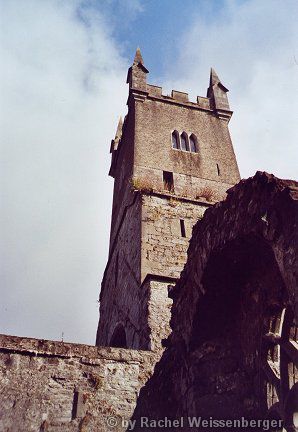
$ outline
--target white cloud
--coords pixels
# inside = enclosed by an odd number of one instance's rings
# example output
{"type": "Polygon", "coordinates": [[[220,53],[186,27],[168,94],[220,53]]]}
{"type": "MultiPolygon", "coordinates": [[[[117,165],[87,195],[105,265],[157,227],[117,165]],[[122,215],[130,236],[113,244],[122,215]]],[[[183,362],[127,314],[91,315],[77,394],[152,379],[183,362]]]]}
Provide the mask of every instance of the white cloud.
{"type": "MultiPolygon", "coordinates": [[[[189,89],[192,96],[196,94],[205,95],[210,67],[214,67],[225,85],[230,89],[229,98],[234,114],[230,124],[231,133],[242,176],[246,177],[254,174],[256,170],[266,170],[281,177],[294,178],[297,174],[297,152],[298,132],[297,123],[298,101],[298,66],[297,62],[298,54],[298,3],[294,0],[253,0],[244,2],[226,1],[223,8],[217,11],[208,10],[209,14],[213,13],[213,18],[209,20],[203,19],[207,11],[194,13],[193,19],[180,41],[180,54],[168,72],[168,78],[165,84],[166,88],[189,89]]],[[[205,7],[212,8],[208,2],[205,7]]]]}
{"type": "Polygon", "coordinates": [[[12,1],[1,3],[2,26],[1,73],[1,251],[2,270],[0,325],[0,332],[37,337],[59,339],[63,331],[66,340],[94,343],[98,317],[97,301],[101,277],[107,257],[112,191],[112,182],[107,175],[110,160],[109,143],[118,121],[118,115],[124,112],[127,93],[124,79],[127,65],[114,44],[107,24],[98,11],[86,7],[78,1],[65,2],[29,0],[25,2],[12,1]]]}

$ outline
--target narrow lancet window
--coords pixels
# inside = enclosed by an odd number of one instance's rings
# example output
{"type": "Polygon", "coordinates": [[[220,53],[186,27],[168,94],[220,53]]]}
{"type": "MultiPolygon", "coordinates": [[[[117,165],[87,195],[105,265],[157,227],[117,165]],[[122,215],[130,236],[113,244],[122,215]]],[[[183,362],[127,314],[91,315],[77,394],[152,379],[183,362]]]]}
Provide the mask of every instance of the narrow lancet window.
{"type": "Polygon", "coordinates": [[[187,134],[184,131],[181,135],[180,141],[181,143],[181,150],[188,151],[189,151],[188,138],[187,134]]]}
{"type": "Polygon", "coordinates": [[[179,149],[180,145],[179,147],[179,135],[177,131],[176,130],[172,132],[172,148],[175,149],[179,149]]]}
{"type": "Polygon", "coordinates": [[[192,134],[189,139],[190,149],[190,151],[196,153],[197,151],[197,141],[194,135],[192,134]]]}
{"type": "Polygon", "coordinates": [[[181,235],[181,236],[185,238],[186,237],[185,222],[185,221],[181,219],[180,221],[181,235]]]}

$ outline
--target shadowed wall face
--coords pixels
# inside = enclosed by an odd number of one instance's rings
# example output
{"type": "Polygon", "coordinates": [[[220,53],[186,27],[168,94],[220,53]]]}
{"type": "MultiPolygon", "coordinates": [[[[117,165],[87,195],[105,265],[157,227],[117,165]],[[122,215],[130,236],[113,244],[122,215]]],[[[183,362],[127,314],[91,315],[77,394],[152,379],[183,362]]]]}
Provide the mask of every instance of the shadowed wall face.
{"type": "Polygon", "coordinates": [[[226,246],[223,250],[216,252],[210,257],[202,279],[206,294],[198,304],[196,314],[194,319],[190,343],[191,351],[189,362],[189,374],[187,403],[191,413],[203,412],[207,416],[211,415],[229,419],[244,416],[254,418],[262,417],[267,410],[267,377],[261,365],[267,363],[268,349],[264,337],[270,330],[270,324],[277,313],[287,305],[288,299],[282,278],[273,254],[268,245],[256,238],[249,237],[240,239],[226,246]]]}

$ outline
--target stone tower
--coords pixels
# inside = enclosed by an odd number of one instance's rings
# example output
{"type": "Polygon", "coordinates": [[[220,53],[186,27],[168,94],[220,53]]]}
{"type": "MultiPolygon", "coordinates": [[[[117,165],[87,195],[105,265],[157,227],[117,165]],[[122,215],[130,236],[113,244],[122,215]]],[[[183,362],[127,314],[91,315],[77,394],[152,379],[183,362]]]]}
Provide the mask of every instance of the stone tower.
{"type": "Polygon", "coordinates": [[[168,295],[168,288],[175,283],[186,261],[188,244],[193,226],[209,206],[224,198],[227,190],[240,179],[239,172],[228,128],[228,124],[232,114],[229,106],[226,89],[212,68],[207,97],[198,97],[196,102],[189,101],[187,93],[173,90],[171,95],[163,95],[161,87],[147,84],[148,71],[138,48],[132,65],[128,71],[127,81],[129,85],[128,112],[123,122],[119,121],[115,137],[111,144],[112,161],[109,174],[114,178],[114,187],[109,256],[102,283],[100,298],[100,316],[96,344],[141,349],[160,350],[162,339],[168,337],[171,301],[168,295]]]}

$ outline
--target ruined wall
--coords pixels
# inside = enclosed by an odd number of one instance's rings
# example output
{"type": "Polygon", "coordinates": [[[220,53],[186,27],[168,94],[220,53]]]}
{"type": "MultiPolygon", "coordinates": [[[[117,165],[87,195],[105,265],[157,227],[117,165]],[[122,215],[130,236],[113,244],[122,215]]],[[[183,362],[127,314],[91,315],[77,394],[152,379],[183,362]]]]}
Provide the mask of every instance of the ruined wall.
{"type": "Polygon", "coordinates": [[[170,324],[172,300],[169,296],[169,289],[175,281],[167,278],[158,278],[158,276],[148,275],[145,279],[140,288],[140,290],[142,297],[142,306],[140,309],[140,324],[142,329],[140,339],[140,346],[155,352],[159,358],[163,351],[162,340],[167,338],[171,332],[170,324]]]}
{"type": "Polygon", "coordinates": [[[26,432],[30,431],[43,432],[91,432],[124,431],[120,419],[129,419],[136,404],[136,399],[140,388],[148,378],[155,360],[153,353],[112,348],[98,348],[89,346],[0,335],[0,432],[26,432]]]}
{"type": "MultiPolygon", "coordinates": [[[[138,421],[149,413],[152,419],[170,417],[176,419],[181,417],[198,416],[228,419],[245,417],[255,419],[271,417],[285,420],[286,431],[294,431],[293,414],[298,412],[298,368],[298,297],[297,284],[298,182],[280,180],[265,173],[257,173],[254,177],[241,182],[229,191],[227,199],[207,209],[204,216],[195,226],[188,253],[188,259],[180,278],[171,293],[173,300],[171,324],[172,333],[166,342],[167,347],[151,378],[141,392],[134,417],[138,421]]],[[[182,431],[193,429],[186,427],[182,431]]]]}
{"type": "Polygon", "coordinates": [[[168,293],[169,291],[169,283],[163,282],[156,280],[151,280],[148,289],[150,294],[148,304],[148,325],[150,329],[150,349],[157,351],[162,349],[162,340],[166,339],[169,335],[171,331],[170,324],[172,301],[169,297],[168,293]]]}

